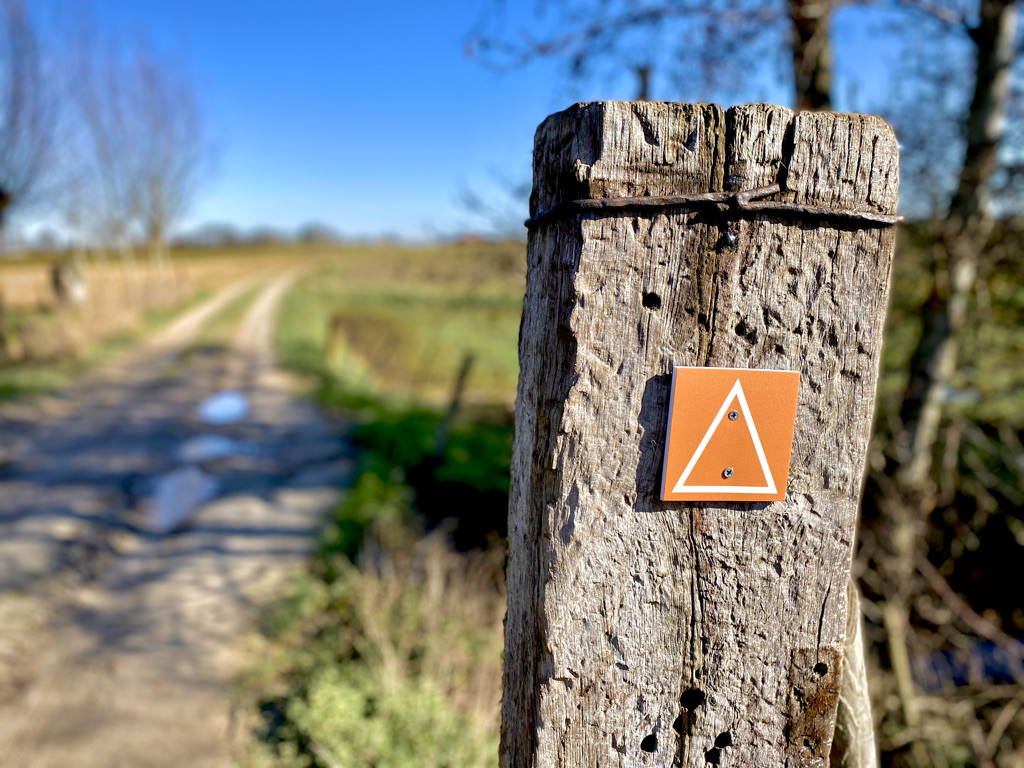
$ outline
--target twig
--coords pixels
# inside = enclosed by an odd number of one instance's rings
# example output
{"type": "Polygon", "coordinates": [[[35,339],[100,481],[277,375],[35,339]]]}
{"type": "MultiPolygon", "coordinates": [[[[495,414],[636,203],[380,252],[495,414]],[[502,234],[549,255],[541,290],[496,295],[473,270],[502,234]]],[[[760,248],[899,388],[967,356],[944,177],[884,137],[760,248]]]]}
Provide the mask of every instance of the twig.
{"type": "Polygon", "coordinates": [[[993,724],[989,733],[986,739],[986,744],[987,748],[990,753],[995,753],[998,747],[999,742],[1003,734],[1013,720],[1016,715],[1024,704],[1024,694],[1019,694],[1016,698],[1012,700],[1003,707],[993,724]]]}
{"type": "Polygon", "coordinates": [[[1004,632],[974,611],[963,599],[959,597],[935,567],[922,554],[916,557],[916,567],[930,587],[957,616],[979,636],[1000,644],[1015,652],[1020,658],[1024,658],[1024,644],[1004,632]]]}
{"type": "Polygon", "coordinates": [[[934,19],[950,25],[966,27],[967,19],[962,13],[958,13],[951,9],[936,4],[923,2],[920,0],[898,0],[898,5],[902,6],[908,9],[920,12],[934,19]]]}
{"type": "Polygon", "coordinates": [[[977,759],[977,768],[996,768],[991,752],[988,748],[985,737],[973,708],[968,706],[963,716],[966,731],[977,759]]]}
{"type": "Polygon", "coordinates": [[[906,638],[906,621],[902,605],[891,599],[882,606],[883,621],[887,634],[892,670],[896,679],[897,691],[900,700],[905,722],[908,728],[915,729],[919,726],[920,721],[910,664],[906,638]]]}

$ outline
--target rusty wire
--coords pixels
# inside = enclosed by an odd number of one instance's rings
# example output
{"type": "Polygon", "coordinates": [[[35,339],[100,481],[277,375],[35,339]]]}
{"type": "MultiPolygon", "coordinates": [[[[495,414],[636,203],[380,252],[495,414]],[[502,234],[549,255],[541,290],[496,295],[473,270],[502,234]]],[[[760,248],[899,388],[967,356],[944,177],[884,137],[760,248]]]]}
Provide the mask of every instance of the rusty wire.
{"type": "Polygon", "coordinates": [[[807,205],[778,201],[753,201],[781,192],[780,184],[733,192],[714,192],[683,195],[580,199],[557,204],[524,221],[526,228],[534,228],[539,224],[573,215],[606,211],[666,209],[671,208],[710,209],[726,214],[746,213],[750,214],[775,213],[826,219],[835,219],[856,224],[865,227],[887,227],[903,221],[903,217],[869,212],[807,205]]]}

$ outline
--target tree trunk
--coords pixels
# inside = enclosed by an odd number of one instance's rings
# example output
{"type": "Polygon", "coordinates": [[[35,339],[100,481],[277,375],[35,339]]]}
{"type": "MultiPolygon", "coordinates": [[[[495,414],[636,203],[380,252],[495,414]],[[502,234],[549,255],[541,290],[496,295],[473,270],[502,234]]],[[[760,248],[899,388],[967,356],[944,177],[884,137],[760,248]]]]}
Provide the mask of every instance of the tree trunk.
{"type": "Polygon", "coordinates": [[[981,22],[971,33],[977,47],[975,87],[966,127],[967,147],[957,192],[952,201],[941,244],[946,253],[938,268],[948,270],[943,279],[937,279],[930,299],[923,309],[923,333],[912,360],[910,381],[901,414],[911,450],[902,470],[903,485],[912,489],[923,489],[929,482],[940,422],[942,401],[956,365],[959,333],[963,326],[981,255],[993,225],[988,211],[991,178],[997,167],[997,148],[1005,129],[1017,12],[1013,0],[982,0],[981,22]]]}
{"type": "MultiPolygon", "coordinates": [[[[520,344],[521,367],[511,488],[502,763],[507,768],[538,766],[700,766],[722,763],[756,768],[828,764],[838,702],[847,626],[847,588],[862,474],[870,431],[894,238],[892,228],[867,228],[799,214],[719,212],[678,207],[650,212],[581,213],[543,223],[530,232],[528,279],[520,344]],[[802,372],[787,500],[773,503],[662,503],[659,491],[671,372],[674,366],[788,369],[802,372]]],[[[585,103],[548,118],[537,131],[533,214],[569,200],[704,193],[782,183],[779,201],[891,215],[896,204],[898,150],[890,129],[875,117],[792,112],[765,105],[737,108],[650,103],[585,103]]]]}
{"type": "Polygon", "coordinates": [[[170,271],[168,267],[167,250],[164,227],[160,221],[151,221],[148,228],[148,247],[150,267],[149,273],[149,301],[153,304],[161,306],[169,302],[172,298],[172,288],[170,271]]]}
{"type": "Polygon", "coordinates": [[[831,110],[831,71],[832,61],[830,39],[830,20],[832,9],[832,0],[789,0],[788,8],[792,26],[793,44],[794,79],[796,90],[797,110],[822,111],[831,110]]]}
{"type": "MultiPolygon", "coordinates": [[[[894,493],[878,500],[882,520],[881,551],[876,555],[887,589],[886,604],[881,607],[905,725],[914,729],[919,718],[916,694],[910,673],[907,640],[910,630],[910,611],[918,583],[914,567],[921,531],[935,507],[934,462],[942,412],[942,405],[957,364],[960,332],[964,326],[981,256],[993,226],[988,210],[991,178],[997,166],[997,148],[1004,131],[1017,13],[1013,3],[1006,0],[981,0],[981,23],[970,33],[977,47],[974,95],[966,124],[967,147],[958,189],[940,233],[932,294],[922,310],[922,335],[911,361],[910,379],[900,413],[904,428],[903,445],[895,475],[894,493]]],[[[923,765],[928,760],[923,743],[914,743],[915,761],[923,765]]]]}

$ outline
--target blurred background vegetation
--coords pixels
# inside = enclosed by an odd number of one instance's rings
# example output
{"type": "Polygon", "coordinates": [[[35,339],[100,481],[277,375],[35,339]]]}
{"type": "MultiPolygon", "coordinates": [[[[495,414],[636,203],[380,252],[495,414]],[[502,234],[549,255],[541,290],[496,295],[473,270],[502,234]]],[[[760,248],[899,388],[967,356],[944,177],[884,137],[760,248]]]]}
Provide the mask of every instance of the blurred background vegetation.
{"type": "MultiPolygon", "coordinates": [[[[215,159],[188,75],[141,37],[113,42],[87,31],[53,49],[40,36],[23,2],[0,0],[0,230],[17,209],[45,205],[62,219],[70,246],[41,248],[0,264],[0,399],[56,388],[163,322],[174,310],[241,274],[300,259],[315,265],[286,296],[277,330],[278,355],[325,408],[349,414],[360,450],[355,483],[321,535],[317,556],[253,641],[260,661],[238,682],[238,708],[254,729],[246,760],[264,766],[484,766],[496,762],[502,634],[504,545],[525,244],[472,239],[429,246],[343,244],[328,227],[310,227],[289,237],[268,229],[244,235],[229,225],[209,225],[170,245],[171,235],[215,159]]],[[[1020,596],[1024,532],[1024,212],[1020,196],[1024,85],[1016,4],[1007,0],[885,0],[875,3],[742,0],[555,0],[525,15],[511,4],[484,2],[464,41],[469,60],[513,77],[545,60],[565,67],[559,87],[588,99],[605,82],[629,82],[635,97],[736,102],[784,92],[791,107],[879,112],[897,128],[902,148],[902,207],[909,220],[900,230],[875,427],[854,573],[861,590],[883,766],[1024,767],[1024,608],[1020,596]],[[858,48],[889,52],[880,60],[858,48]]],[[[495,200],[467,187],[462,203],[501,234],[526,214],[521,178],[495,200]]],[[[226,328],[252,296],[242,296],[219,317],[226,328]]],[[[218,342],[215,322],[203,342],[218,342]]]]}

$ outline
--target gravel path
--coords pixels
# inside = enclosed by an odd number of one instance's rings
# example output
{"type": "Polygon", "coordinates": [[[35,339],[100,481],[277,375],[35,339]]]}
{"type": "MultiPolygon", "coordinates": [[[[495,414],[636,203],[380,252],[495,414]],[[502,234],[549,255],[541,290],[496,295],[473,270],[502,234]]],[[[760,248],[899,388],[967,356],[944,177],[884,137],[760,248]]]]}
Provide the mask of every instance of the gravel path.
{"type": "Polygon", "coordinates": [[[0,470],[0,648],[0,765],[15,768],[127,768],[233,766],[228,684],[244,658],[244,639],[260,609],[309,556],[315,531],[340,494],[352,465],[343,425],[329,421],[310,404],[294,397],[273,364],[272,335],[277,304],[298,273],[292,271],[238,282],[178,321],[134,354],[45,404],[0,413],[0,445],[13,446],[0,470]],[[152,501],[160,480],[186,466],[180,452],[185,441],[201,435],[232,439],[245,450],[205,462],[196,468],[217,487],[216,498],[199,507],[180,528],[164,535],[153,522],[152,501]],[[231,350],[181,354],[216,311],[261,280],[265,282],[239,326],[231,350]],[[238,423],[213,428],[197,419],[197,406],[208,396],[229,388],[248,396],[250,414],[238,423]]]}

